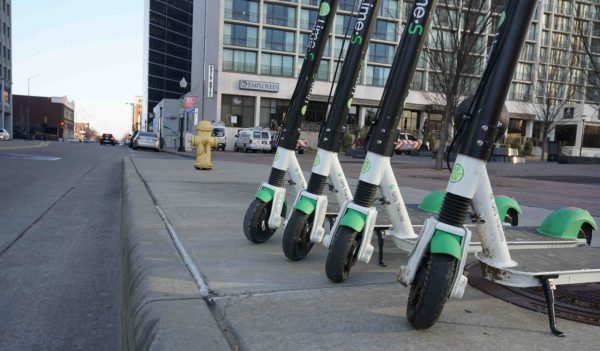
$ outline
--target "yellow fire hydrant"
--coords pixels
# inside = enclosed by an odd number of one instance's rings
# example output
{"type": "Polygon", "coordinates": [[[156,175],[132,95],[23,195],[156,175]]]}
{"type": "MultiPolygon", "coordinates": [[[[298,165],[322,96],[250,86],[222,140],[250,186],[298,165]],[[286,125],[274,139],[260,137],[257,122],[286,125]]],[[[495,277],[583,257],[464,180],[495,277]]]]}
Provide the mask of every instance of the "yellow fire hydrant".
{"type": "Polygon", "coordinates": [[[207,121],[200,121],[196,127],[196,134],[190,138],[191,145],[197,148],[197,158],[194,167],[199,170],[212,170],[211,157],[211,147],[217,147],[219,142],[219,138],[210,136],[213,129],[211,123],[207,121]]]}

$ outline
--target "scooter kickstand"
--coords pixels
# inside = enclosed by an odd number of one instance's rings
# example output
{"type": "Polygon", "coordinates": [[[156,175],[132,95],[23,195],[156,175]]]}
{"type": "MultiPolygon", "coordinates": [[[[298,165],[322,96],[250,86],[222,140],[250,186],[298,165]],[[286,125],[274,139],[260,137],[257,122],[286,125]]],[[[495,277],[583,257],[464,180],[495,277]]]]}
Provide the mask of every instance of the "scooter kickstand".
{"type": "Polygon", "coordinates": [[[549,323],[552,333],[556,336],[560,337],[564,337],[566,334],[557,329],[556,324],[555,310],[554,301],[554,291],[555,287],[554,283],[551,279],[559,278],[556,274],[552,276],[540,276],[536,277],[541,281],[544,291],[548,310],[549,323]]]}
{"type": "Polygon", "coordinates": [[[383,231],[378,229],[375,229],[378,240],[378,262],[379,260],[378,264],[383,267],[386,267],[386,265],[383,261],[383,254],[384,240],[383,231]]]}

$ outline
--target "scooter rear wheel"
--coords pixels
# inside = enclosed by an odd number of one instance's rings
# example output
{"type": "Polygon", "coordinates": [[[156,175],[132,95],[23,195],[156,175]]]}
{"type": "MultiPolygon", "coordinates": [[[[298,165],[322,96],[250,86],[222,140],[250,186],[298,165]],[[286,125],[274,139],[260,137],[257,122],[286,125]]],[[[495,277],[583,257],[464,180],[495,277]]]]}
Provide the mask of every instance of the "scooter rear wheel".
{"type": "Polygon", "coordinates": [[[449,294],[455,271],[457,260],[449,255],[431,253],[423,258],[410,289],[407,307],[407,318],[412,325],[417,329],[425,329],[429,328],[435,324],[439,318],[449,294]]]}
{"type": "Polygon", "coordinates": [[[271,211],[272,202],[266,203],[256,197],[250,205],[246,212],[243,223],[243,228],[246,238],[250,241],[258,244],[266,242],[275,233],[276,229],[269,228],[268,223],[271,211]]]}
{"type": "Polygon", "coordinates": [[[287,224],[283,235],[282,244],[282,248],[284,253],[287,258],[293,261],[298,261],[304,259],[308,254],[314,245],[310,240],[310,233],[312,229],[314,218],[313,214],[310,216],[298,210],[294,210],[287,224]]]}
{"type": "Polygon", "coordinates": [[[352,267],[356,262],[358,255],[358,251],[360,247],[360,240],[357,232],[350,228],[342,226],[337,230],[330,245],[325,267],[327,277],[333,282],[341,282],[347,279],[348,276],[352,267]]]}

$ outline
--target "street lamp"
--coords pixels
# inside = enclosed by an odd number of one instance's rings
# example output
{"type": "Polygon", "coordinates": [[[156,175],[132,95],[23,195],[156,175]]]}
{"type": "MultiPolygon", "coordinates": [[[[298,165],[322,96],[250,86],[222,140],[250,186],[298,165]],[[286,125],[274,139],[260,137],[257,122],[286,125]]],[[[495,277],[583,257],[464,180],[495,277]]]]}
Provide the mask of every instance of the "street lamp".
{"type": "Polygon", "coordinates": [[[158,108],[160,109],[159,124],[159,146],[162,151],[164,145],[163,144],[162,129],[163,129],[162,125],[163,121],[163,109],[162,105],[158,108]]]}
{"type": "Polygon", "coordinates": [[[128,102],[124,103],[127,105],[131,105],[132,109],[132,120],[131,125],[132,135],[135,130],[135,107],[134,103],[128,102]]]}
{"type": "Polygon", "coordinates": [[[582,117],[582,131],[581,136],[579,157],[583,156],[582,155],[582,148],[584,139],[585,129],[585,118],[582,117]]]}
{"type": "Polygon", "coordinates": [[[182,112],[180,119],[180,136],[178,152],[185,152],[185,149],[183,139],[184,116],[184,107],[183,100],[185,93],[185,88],[186,90],[188,84],[184,76],[179,83],[179,84],[182,90],[181,102],[182,112]]]}
{"type": "Polygon", "coordinates": [[[27,127],[26,131],[27,135],[29,134],[30,124],[30,80],[38,76],[41,76],[41,74],[37,73],[28,78],[27,81],[27,127]]]}

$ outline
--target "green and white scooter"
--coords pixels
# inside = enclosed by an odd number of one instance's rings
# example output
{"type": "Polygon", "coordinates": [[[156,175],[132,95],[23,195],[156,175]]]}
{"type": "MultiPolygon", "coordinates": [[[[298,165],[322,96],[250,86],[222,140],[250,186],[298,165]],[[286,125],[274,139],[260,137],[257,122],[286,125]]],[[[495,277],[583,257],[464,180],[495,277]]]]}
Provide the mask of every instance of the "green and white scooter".
{"type": "Polygon", "coordinates": [[[377,212],[374,206],[375,197],[378,189],[386,200],[384,205],[391,224],[390,234],[394,237],[408,240],[417,238],[390,163],[390,159],[394,151],[394,145],[397,139],[397,128],[401,114],[403,102],[408,95],[409,87],[417,65],[419,54],[426,39],[426,35],[436,1],[415,1],[412,8],[397,50],[383,94],[375,124],[372,128],[367,148],[367,153],[353,200],[349,199],[342,205],[337,217],[328,235],[313,235],[312,240],[320,243],[329,248],[326,265],[327,278],[335,282],[340,282],[346,279],[352,267],[358,259],[368,263],[374,250],[371,244],[371,238],[376,227],[377,212]]]}
{"type": "MultiPolygon", "coordinates": [[[[399,268],[398,280],[410,288],[407,306],[407,319],[417,329],[429,328],[436,323],[448,298],[461,298],[467,285],[467,278],[463,274],[468,249],[471,239],[471,231],[464,227],[465,216],[470,205],[482,220],[477,223],[482,249],[475,255],[481,264],[483,275],[488,279],[500,284],[515,287],[543,286],[545,292],[550,327],[554,335],[565,336],[556,328],[553,289],[558,285],[600,281],[600,251],[587,246],[570,248],[510,251],[507,243],[486,169],[486,163],[492,151],[498,121],[529,26],[538,1],[510,0],[502,13],[487,65],[469,110],[467,126],[458,148],[458,155],[449,180],[441,209],[437,217],[427,220],[416,245],[410,254],[407,265],[399,268]]],[[[579,231],[583,225],[589,225],[595,229],[596,224],[586,211],[564,211],[559,219],[552,215],[539,229],[579,231]]]]}
{"type": "MultiPolygon", "coordinates": [[[[335,282],[341,282],[347,278],[351,269],[356,262],[361,261],[366,263],[370,261],[374,248],[371,243],[373,234],[377,232],[379,247],[379,263],[383,264],[382,258],[383,236],[387,233],[393,240],[395,245],[405,251],[410,252],[416,243],[418,226],[412,226],[411,216],[422,217],[422,213],[407,210],[400,192],[390,162],[396,135],[390,132],[396,130],[398,120],[391,116],[400,116],[402,107],[397,105],[397,101],[404,101],[408,92],[408,84],[411,80],[418,53],[414,48],[420,48],[422,37],[411,32],[411,23],[414,25],[426,23],[432,7],[423,7],[424,3],[416,2],[412,11],[416,18],[412,18],[405,32],[391,70],[377,117],[367,149],[367,153],[353,201],[348,201],[343,205],[329,234],[320,236],[315,235],[310,238],[314,242],[319,242],[329,248],[326,265],[326,273],[329,279],[335,282]],[[374,205],[375,197],[378,190],[391,225],[376,224],[378,212],[374,205]]],[[[550,248],[566,248],[580,245],[584,240],[573,240],[573,235],[569,240],[548,238],[538,234],[535,228],[510,228],[508,244],[514,249],[550,248]]],[[[501,219],[516,223],[521,209],[514,200],[503,195],[494,199],[494,206],[497,210],[501,219]]],[[[419,208],[431,212],[438,212],[445,192],[435,192],[428,195],[419,208]]],[[[479,224],[484,222],[491,223],[492,219],[485,218],[475,211],[470,217],[480,231],[479,224]]],[[[481,250],[481,242],[472,241],[467,249],[471,254],[481,250]]],[[[587,213],[588,220],[591,224],[594,220],[587,213]]],[[[559,237],[564,234],[554,235],[559,237]]]]}
{"type": "Polygon", "coordinates": [[[268,240],[284,222],[286,214],[285,194],[286,196],[285,179],[287,173],[297,193],[306,188],[306,182],[295,153],[296,145],[300,135],[300,128],[307,109],[313,87],[316,79],[319,66],[333,22],[339,0],[322,0],[320,3],[318,16],[309,39],[303,65],[301,69],[297,84],[288,107],[287,116],[279,136],[278,145],[268,182],[262,183],[259,188],[254,199],[247,210],[243,222],[243,228],[246,238],[254,243],[262,243],[268,240]]]}
{"type": "Polygon", "coordinates": [[[356,19],[340,76],[325,125],[320,134],[317,154],[314,161],[310,178],[306,189],[298,193],[294,205],[294,209],[287,223],[283,237],[282,246],[284,254],[291,260],[296,261],[305,258],[313,246],[311,236],[322,236],[324,232],[323,225],[326,215],[328,204],[328,200],[324,192],[328,179],[337,200],[340,205],[353,197],[338,158],[338,153],[342,144],[345,131],[345,124],[363,59],[366,53],[372,29],[373,29],[380,0],[362,0],[357,12],[356,19]]]}

